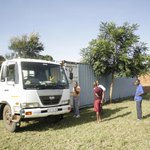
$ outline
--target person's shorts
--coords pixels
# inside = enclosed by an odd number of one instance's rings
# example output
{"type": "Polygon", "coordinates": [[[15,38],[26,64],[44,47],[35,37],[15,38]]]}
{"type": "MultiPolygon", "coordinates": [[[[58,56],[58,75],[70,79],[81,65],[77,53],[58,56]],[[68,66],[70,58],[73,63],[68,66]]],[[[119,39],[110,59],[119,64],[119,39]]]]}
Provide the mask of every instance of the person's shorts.
{"type": "Polygon", "coordinates": [[[101,107],[102,103],[101,105],[101,100],[98,99],[94,101],[94,111],[97,112],[101,112],[101,107]]]}

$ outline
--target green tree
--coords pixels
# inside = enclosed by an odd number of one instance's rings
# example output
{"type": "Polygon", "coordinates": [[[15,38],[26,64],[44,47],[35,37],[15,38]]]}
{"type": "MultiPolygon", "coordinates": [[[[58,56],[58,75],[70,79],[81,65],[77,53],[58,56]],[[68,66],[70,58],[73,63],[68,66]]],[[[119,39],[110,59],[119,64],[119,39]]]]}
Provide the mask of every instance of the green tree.
{"type": "Polygon", "coordinates": [[[140,37],[134,33],[139,27],[137,24],[129,25],[129,23],[125,23],[121,26],[117,26],[115,23],[111,22],[110,23],[106,22],[106,23],[102,22],[100,25],[100,29],[99,30],[100,32],[97,38],[92,40],[89,44],[87,48],[83,48],[81,51],[82,61],[90,64],[95,72],[96,75],[99,76],[111,74],[112,76],[112,81],[110,87],[110,103],[112,99],[112,90],[114,79],[117,76],[124,77],[122,76],[131,77],[136,77],[141,74],[146,72],[148,69],[148,60],[147,55],[146,53],[148,49],[146,46],[146,44],[139,41],[140,37]]]}
{"type": "Polygon", "coordinates": [[[16,57],[16,53],[12,52],[8,54],[5,54],[5,58],[9,60],[10,59],[12,59],[16,57]]]}
{"type": "Polygon", "coordinates": [[[9,49],[12,50],[15,55],[15,57],[30,58],[36,58],[40,55],[38,54],[44,50],[43,44],[39,41],[39,34],[37,33],[33,33],[28,36],[29,35],[23,35],[20,37],[15,37],[11,38],[10,43],[9,49]]]}
{"type": "Polygon", "coordinates": [[[6,60],[5,59],[1,54],[0,57],[0,67],[2,63],[2,62],[6,60]]]}
{"type": "Polygon", "coordinates": [[[39,55],[39,57],[37,58],[49,61],[53,61],[53,57],[49,55],[39,55]]]}

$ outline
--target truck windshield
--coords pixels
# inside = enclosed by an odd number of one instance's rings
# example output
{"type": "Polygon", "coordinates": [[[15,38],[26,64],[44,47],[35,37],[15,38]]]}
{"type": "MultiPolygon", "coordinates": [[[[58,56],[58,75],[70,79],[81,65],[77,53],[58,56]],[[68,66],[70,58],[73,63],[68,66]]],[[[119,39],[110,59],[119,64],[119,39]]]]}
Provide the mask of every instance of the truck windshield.
{"type": "Polygon", "coordinates": [[[60,65],[54,64],[45,63],[29,62],[21,62],[22,71],[23,79],[23,85],[24,89],[64,89],[69,88],[69,84],[64,70],[60,65]]]}

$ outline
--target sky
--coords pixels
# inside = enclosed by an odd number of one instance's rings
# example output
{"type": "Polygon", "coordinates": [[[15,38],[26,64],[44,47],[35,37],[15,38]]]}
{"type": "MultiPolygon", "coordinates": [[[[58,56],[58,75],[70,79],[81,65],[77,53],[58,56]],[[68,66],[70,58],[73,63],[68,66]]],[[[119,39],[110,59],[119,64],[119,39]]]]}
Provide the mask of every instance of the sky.
{"type": "Polygon", "coordinates": [[[34,32],[40,34],[40,42],[42,42],[44,46],[44,51],[40,54],[45,55],[50,55],[57,61],[65,60],[68,61],[80,61],[81,57],[80,53],[81,49],[86,48],[91,40],[96,38],[99,33],[99,27],[101,22],[114,22],[119,26],[126,22],[128,22],[130,25],[138,23],[139,27],[136,34],[140,36],[140,41],[146,43],[149,48],[150,46],[150,21],[149,17],[150,13],[150,0],[0,0],[0,55],[8,54],[13,51],[8,49],[10,43],[10,39],[17,36],[21,37],[21,36],[25,34],[29,35],[34,32]]]}

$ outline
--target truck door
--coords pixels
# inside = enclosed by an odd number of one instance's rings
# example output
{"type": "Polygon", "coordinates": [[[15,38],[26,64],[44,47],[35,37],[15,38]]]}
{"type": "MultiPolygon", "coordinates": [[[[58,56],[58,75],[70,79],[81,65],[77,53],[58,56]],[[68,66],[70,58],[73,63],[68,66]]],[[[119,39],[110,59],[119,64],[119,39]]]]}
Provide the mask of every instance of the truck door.
{"type": "Polygon", "coordinates": [[[2,89],[1,87],[2,97],[3,101],[7,101],[10,105],[12,101],[12,99],[11,101],[13,95],[17,92],[16,91],[15,85],[18,84],[19,80],[18,79],[18,73],[17,64],[13,62],[14,63],[10,62],[12,63],[9,63],[5,66],[4,66],[2,70],[1,81],[1,85],[2,89]]]}
{"type": "Polygon", "coordinates": [[[6,72],[7,68],[6,70],[6,65],[3,65],[1,69],[1,75],[0,79],[1,77],[0,82],[0,94],[1,92],[0,96],[0,100],[1,102],[6,101],[6,100],[5,89],[4,91],[5,87],[3,86],[6,86],[5,77],[6,79],[6,74],[7,70],[6,72]]]}

